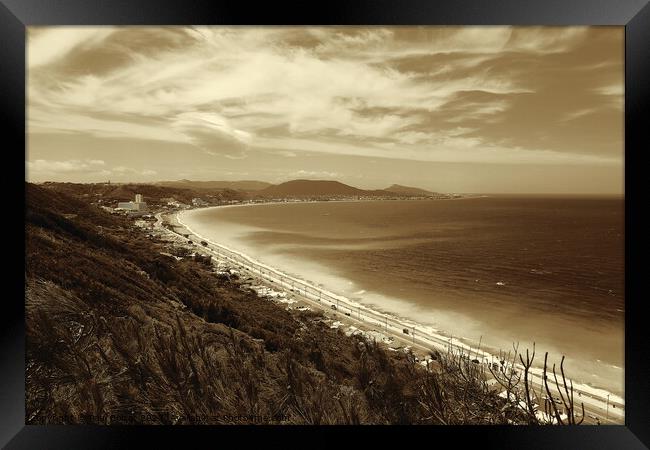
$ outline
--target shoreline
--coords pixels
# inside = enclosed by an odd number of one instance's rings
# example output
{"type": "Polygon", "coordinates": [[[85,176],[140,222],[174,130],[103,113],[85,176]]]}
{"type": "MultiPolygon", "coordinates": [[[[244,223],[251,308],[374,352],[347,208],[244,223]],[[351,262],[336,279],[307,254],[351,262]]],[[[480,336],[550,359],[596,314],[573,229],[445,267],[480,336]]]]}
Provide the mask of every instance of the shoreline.
{"type": "MultiPolygon", "coordinates": [[[[353,202],[370,202],[379,200],[333,200],[329,201],[280,202],[236,204],[194,208],[178,212],[174,214],[176,221],[190,233],[216,247],[236,255],[244,261],[262,268],[277,279],[286,279],[305,287],[305,295],[310,290],[324,295],[331,300],[342,303],[344,308],[357,315],[363,314],[364,318],[380,318],[374,321],[374,324],[381,327],[385,326],[382,317],[386,322],[386,329],[391,328],[393,332],[397,332],[402,328],[411,330],[413,334],[413,341],[421,342],[424,347],[442,349],[451,346],[469,354],[473,354],[484,362],[498,360],[496,355],[471,345],[472,340],[456,337],[451,333],[418,323],[410,319],[400,317],[388,312],[379,311],[363,304],[319,286],[314,282],[289,275],[276,268],[263,263],[235,249],[209,239],[193,230],[182,217],[187,212],[192,211],[221,208],[286,204],[306,203],[353,202]]],[[[614,415],[620,411],[624,410],[624,398],[605,389],[595,387],[582,383],[575,383],[574,390],[599,399],[609,398],[608,403],[617,405],[620,410],[610,412],[614,415]]],[[[531,376],[541,378],[543,371],[541,367],[533,366],[530,371],[531,376]]],[[[515,368],[522,368],[520,364],[515,364],[515,368]]],[[[410,335],[402,336],[411,339],[410,335]]]]}

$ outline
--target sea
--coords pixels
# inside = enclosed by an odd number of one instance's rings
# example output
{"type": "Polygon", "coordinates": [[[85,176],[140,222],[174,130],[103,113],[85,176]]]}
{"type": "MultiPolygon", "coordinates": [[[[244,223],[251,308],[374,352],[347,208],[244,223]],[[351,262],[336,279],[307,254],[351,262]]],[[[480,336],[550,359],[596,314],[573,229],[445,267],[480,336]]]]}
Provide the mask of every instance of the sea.
{"type": "Polygon", "coordinates": [[[184,220],[197,232],[296,277],[302,278],[371,308],[427,326],[493,353],[536,349],[536,364],[542,364],[546,351],[552,363],[565,356],[564,368],[570,379],[623,397],[624,391],[624,201],[622,197],[568,196],[521,196],[491,195],[442,200],[400,200],[297,202],[197,209],[184,213],[184,220]]]}

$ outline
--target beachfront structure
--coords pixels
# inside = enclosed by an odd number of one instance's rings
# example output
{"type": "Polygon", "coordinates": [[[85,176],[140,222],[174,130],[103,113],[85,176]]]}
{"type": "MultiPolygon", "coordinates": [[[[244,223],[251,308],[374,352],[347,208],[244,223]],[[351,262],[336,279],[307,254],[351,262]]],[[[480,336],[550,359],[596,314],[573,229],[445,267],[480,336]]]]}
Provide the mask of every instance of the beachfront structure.
{"type": "Polygon", "coordinates": [[[208,204],[209,203],[205,201],[200,198],[193,198],[192,201],[192,205],[197,206],[207,206],[208,204]]]}
{"type": "Polygon", "coordinates": [[[135,201],[123,202],[119,202],[117,209],[120,209],[128,211],[134,211],[143,212],[147,211],[147,203],[143,201],[142,202],[143,198],[142,194],[135,194],[135,201]]]}
{"type": "Polygon", "coordinates": [[[171,201],[173,202],[168,202],[169,207],[170,206],[182,208],[187,208],[190,206],[188,205],[178,201],[171,201]]]}

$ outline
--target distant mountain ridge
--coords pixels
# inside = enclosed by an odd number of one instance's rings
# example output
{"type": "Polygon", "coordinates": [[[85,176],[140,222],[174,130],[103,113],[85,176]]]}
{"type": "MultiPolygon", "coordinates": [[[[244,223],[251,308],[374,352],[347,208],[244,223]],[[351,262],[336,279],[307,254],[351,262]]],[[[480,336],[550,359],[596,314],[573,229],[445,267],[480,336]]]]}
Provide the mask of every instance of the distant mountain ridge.
{"type": "Polygon", "coordinates": [[[302,179],[289,181],[276,185],[270,186],[256,193],[258,195],[264,197],[278,198],[293,197],[315,197],[338,196],[386,196],[405,195],[397,192],[392,192],[385,190],[366,190],[347,185],[338,181],[326,180],[307,180],[302,179]]]}
{"type": "Polygon", "coordinates": [[[398,184],[394,184],[389,187],[385,189],[386,191],[404,194],[413,195],[424,195],[428,196],[432,195],[436,195],[437,193],[419,188],[400,185],[398,184]]]}

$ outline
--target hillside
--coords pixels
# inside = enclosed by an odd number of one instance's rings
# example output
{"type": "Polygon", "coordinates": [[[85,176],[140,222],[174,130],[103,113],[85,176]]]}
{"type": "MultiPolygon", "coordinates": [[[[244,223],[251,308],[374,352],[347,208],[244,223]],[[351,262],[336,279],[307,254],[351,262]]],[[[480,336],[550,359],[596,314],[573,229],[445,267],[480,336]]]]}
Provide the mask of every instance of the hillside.
{"type": "Polygon", "coordinates": [[[378,189],[373,191],[356,188],[337,181],[323,180],[293,180],[268,187],[256,193],[259,196],[271,198],[284,198],[293,197],[297,198],[304,197],[329,197],[342,196],[346,197],[357,196],[387,196],[392,194],[378,189]]]}
{"type": "Polygon", "coordinates": [[[248,198],[246,194],[232,189],[202,189],[198,190],[178,187],[170,187],[151,184],[137,184],[133,183],[119,184],[95,183],[57,183],[49,182],[42,186],[47,189],[82,199],[101,200],[105,202],[113,202],[133,200],[136,193],[142,194],[145,202],[154,204],[161,203],[161,199],[173,198],[184,203],[191,203],[192,198],[200,198],[213,203],[232,200],[242,200],[248,198]]]}
{"type": "Polygon", "coordinates": [[[294,315],[256,296],[252,291],[241,289],[236,281],[217,277],[202,259],[186,257],[179,261],[160,254],[165,244],[145,239],[142,232],[134,229],[126,218],[104,214],[71,197],[28,184],[26,225],[27,395],[27,423],[65,423],[234,423],[242,421],[227,418],[247,414],[265,417],[264,422],[305,423],[386,420],[366,412],[370,407],[359,389],[354,388],[354,368],[359,355],[357,342],[343,337],[308,314],[294,315]],[[63,208],[72,219],[60,215],[59,208],[63,208]]]}
{"type": "Polygon", "coordinates": [[[161,186],[194,190],[220,190],[225,189],[248,192],[251,191],[258,191],[271,186],[271,183],[251,180],[233,181],[201,181],[180,180],[176,181],[163,181],[154,184],[161,186]]]}
{"type": "Polygon", "coordinates": [[[428,196],[437,195],[437,193],[418,188],[405,186],[397,184],[394,184],[389,187],[385,189],[385,191],[394,192],[399,194],[403,194],[417,196],[428,196]]]}
{"type": "Polygon", "coordinates": [[[465,424],[534,423],[522,410],[491,392],[476,367],[460,355],[434,355],[437,363],[426,371],[409,352],[388,352],[375,342],[331,328],[319,313],[287,309],[259,296],[236,277],[215,272],[212,261],[147,234],[126,217],[107,214],[83,200],[57,191],[29,184],[26,188],[25,304],[26,312],[26,424],[100,423],[105,424],[218,424],[253,423],[312,424],[465,424]]]}

